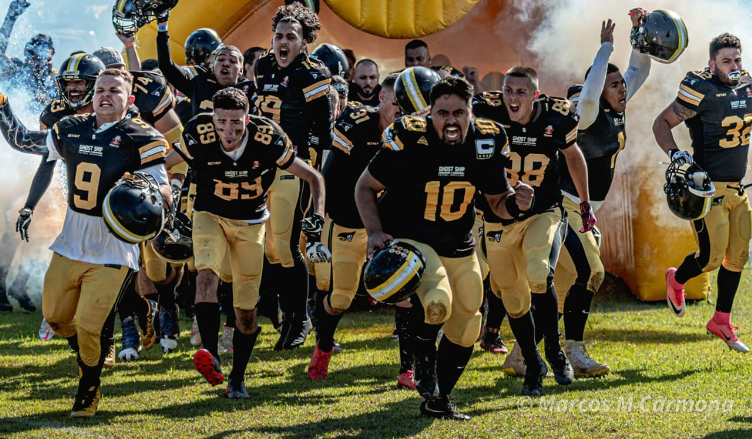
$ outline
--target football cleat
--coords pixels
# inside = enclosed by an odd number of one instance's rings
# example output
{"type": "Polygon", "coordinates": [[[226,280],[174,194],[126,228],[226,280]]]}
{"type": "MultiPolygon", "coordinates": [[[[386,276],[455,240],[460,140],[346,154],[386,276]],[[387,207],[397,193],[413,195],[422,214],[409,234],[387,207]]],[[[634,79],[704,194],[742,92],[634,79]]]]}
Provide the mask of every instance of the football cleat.
{"type": "Polygon", "coordinates": [[[113,368],[115,364],[116,360],[116,349],[114,343],[109,345],[109,350],[104,360],[103,367],[108,368],[113,368]]]}
{"type": "Polygon", "coordinates": [[[242,381],[235,383],[233,379],[229,379],[227,388],[226,392],[226,396],[231,400],[250,399],[250,396],[247,391],[244,381],[242,381]]]}
{"type": "Polygon", "coordinates": [[[148,306],[145,320],[143,323],[139,318],[139,323],[141,331],[141,345],[144,350],[148,350],[152,348],[156,341],[156,336],[155,321],[157,318],[158,306],[156,301],[144,299],[148,306]]]}
{"type": "Polygon", "coordinates": [[[558,340],[553,341],[550,345],[546,340],[545,345],[545,357],[553,371],[556,382],[560,385],[570,385],[574,380],[574,373],[573,369],[560,345],[558,340]]]}
{"type": "Polygon", "coordinates": [[[416,390],[414,379],[414,371],[411,369],[403,373],[399,374],[398,378],[397,389],[405,388],[411,390],[416,390]]]}
{"type": "Polygon", "coordinates": [[[679,284],[675,279],[676,268],[670,267],[665,274],[666,279],[667,301],[669,308],[673,311],[676,316],[680,317],[684,316],[686,308],[685,299],[684,284],[679,284]]]}
{"type": "Polygon", "coordinates": [[[395,322],[395,325],[393,331],[391,335],[391,340],[394,341],[398,341],[399,339],[399,335],[397,327],[395,322]]]}
{"type": "Polygon", "coordinates": [[[196,317],[194,315],[192,323],[190,338],[190,342],[192,346],[200,346],[202,343],[201,335],[200,334],[196,317]]]}
{"type": "Polygon", "coordinates": [[[526,368],[526,372],[521,395],[529,397],[538,397],[542,395],[542,379],[547,376],[548,370],[546,364],[544,363],[536,349],[537,364],[534,364],[526,368]]]}
{"type": "Polygon", "coordinates": [[[117,357],[122,361],[134,361],[139,359],[139,355],[141,348],[139,336],[133,316],[129,316],[121,321],[122,335],[122,348],[117,357]]]}
{"type": "Polygon", "coordinates": [[[233,337],[235,328],[224,325],[220,339],[218,345],[218,353],[222,354],[227,353],[231,353],[233,350],[233,337]]]}
{"type": "Polygon", "coordinates": [[[502,370],[505,375],[510,376],[520,376],[524,377],[526,374],[526,367],[520,347],[515,341],[512,349],[502,365],[502,370]]]}
{"type": "Polygon", "coordinates": [[[470,416],[459,412],[455,404],[452,400],[449,395],[444,396],[423,401],[420,406],[421,415],[428,417],[451,420],[468,420],[472,418],[470,416]]]}
{"type": "Polygon", "coordinates": [[[200,349],[195,353],[193,361],[195,369],[206,379],[209,384],[215,386],[224,382],[224,376],[221,370],[219,359],[215,358],[207,349],[200,349]]]}
{"type": "Polygon", "coordinates": [[[574,371],[575,378],[592,378],[604,376],[610,373],[610,369],[608,365],[599,363],[590,357],[583,342],[581,341],[565,340],[565,353],[574,371]]]}
{"type": "Polygon", "coordinates": [[[278,339],[273,348],[274,351],[280,351],[284,349],[284,343],[290,331],[292,324],[289,319],[284,319],[281,324],[279,328],[279,332],[280,334],[278,339]]]}
{"type": "Polygon", "coordinates": [[[172,309],[161,308],[159,314],[159,322],[161,334],[160,344],[164,353],[169,353],[173,351],[177,348],[177,343],[179,331],[178,324],[178,313],[177,306],[173,305],[172,309]]]}
{"type": "Polygon", "coordinates": [[[488,352],[495,354],[506,354],[509,352],[499,334],[499,330],[492,331],[487,328],[485,333],[480,344],[481,348],[488,352]]]}
{"type": "MultiPolygon", "coordinates": [[[[19,302],[19,306],[23,309],[30,312],[35,312],[37,308],[25,292],[16,291],[16,294],[11,295],[19,302]]],[[[10,292],[13,293],[13,291],[10,292]]]]}
{"type": "Polygon", "coordinates": [[[711,317],[706,326],[707,334],[714,334],[723,340],[728,346],[732,350],[744,353],[749,352],[749,349],[744,343],[739,340],[734,331],[740,328],[730,324],[720,324],[711,317]]]}
{"type": "Polygon", "coordinates": [[[306,313],[303,319],[293,319],[289,330],[284,340],[283,348],[289,350],[297,348],[304,344],[309,333],[313,327],[312,322],[306,313]]]}
{"type": "Polygon", "coordinates": [[[79,392],[76,397],[70,416],[71,417],[91,417],[95,416],[101,398],[101,394],[98,386],[93,386],[83,392],[79,392]]]}
{"type": "Polygon", "coordinates": [[[38,331],[38,335],[41,341],[48,341],[53,339],[55,335],[45,318],[43,318],[38,331]]]}
{"type": "Polygon", "coordinates": [[[307,369],[307,375],[309,379],[316,381],[325,381],[328,377],[328,368],[331,357],[333,353],[333,350],[327,353],[319,349],[318,343],[317,343],[307,369]]]}
{"type": "Polygon", "coordinates": [[[440,394],[436,373],[436,356],[435,352],[425,357],[416,353],[414,360],[414,380],[415,388],[424,399],[432,399],[437,398],[440,394]]]}
{"type": "Polygon", "coordinates": [[[343,352],[343,349],[340,344],[337,340],[333,340],[333,354],[338,354],[343,352]]]}
{"type": "Polygon", "coordinates": [[[0,311],[5,312],[11,312],[13,311],[13,307],[11,303],[9,301],[6,292],[4,288],[0,288],[0,311]]]}

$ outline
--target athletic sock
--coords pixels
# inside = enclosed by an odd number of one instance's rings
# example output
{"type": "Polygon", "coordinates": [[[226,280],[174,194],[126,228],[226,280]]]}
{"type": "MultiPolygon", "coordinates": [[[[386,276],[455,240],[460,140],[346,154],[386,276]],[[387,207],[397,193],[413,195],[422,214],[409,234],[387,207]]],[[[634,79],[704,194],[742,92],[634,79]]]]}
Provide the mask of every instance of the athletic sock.
{"type": "Polygon", "coordinates": [[[736,293],[737,292],[741,277],[741,272],[733,272],[721,266],[719,270],[717,278],[718,294],[716,308],[716,312],[730,313],[732,308],[736,293]]]}
{"type": "Polygon", "coordinates": [[[440,396],[445,396],[450,395],[457,382],[464,371],[472,355],[473,346],[464,347],[451,342],[445,335],[439,344],[437,359],[437,378],[440,391],[440,396]]]}
{"type": "Polygon", "coordinates": [[[219,303],[209,302],[200,302],[195,304],[196,319],[204,348],[217,358],[219,358],[218,349],[218,334],[220,323],[219,303]]]}
{"type": "Polygon", "coordinates": [[[244,377],[246,369],[259,334],[262,331],[260,325],[254,334],[245,334],[236,328],[233,337],[233,367],[229,377],[234,382],[244,381],[244,377]]]}
{"type": "Polygon", "coordinates": [[[589,315],[594,294],[582,285],[576,284],[571,287],[564,304],[564,321],[566,340],[582,341],[584,337],[584,331],[589,315]]]}

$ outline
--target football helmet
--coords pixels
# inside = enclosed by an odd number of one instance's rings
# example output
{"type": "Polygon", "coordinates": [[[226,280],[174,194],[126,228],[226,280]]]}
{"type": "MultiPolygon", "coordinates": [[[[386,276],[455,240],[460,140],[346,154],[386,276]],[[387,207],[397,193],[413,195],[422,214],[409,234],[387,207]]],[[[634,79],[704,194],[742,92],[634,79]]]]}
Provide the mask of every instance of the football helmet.
{"type": "Polygon", "coordinates": [[[399,74],[394,86],[394,94],[402,114],[424,114],[430,107],[430,90],[440,79],[439,75],[434,71],[428,68],[422,67],[408,67],[399,74]]]}
{"type": "Polygon", "coordinates": [[[338,46],[331,44],[321,44],[311,52],[310,57],[317,59],[323,63],[329,70],[332,76],[338,75],[347,80],[349,75],[349,65],[346,57],[343,51],[338,46]]]}
{"type": "Polygon", "coordinates": [[[710,211],[715,193],[715,188],[707,173],[700,168],[696,163],[687,163],[681,164],[675,160],[668,167],[665,174],[666,182],[664,186],[664,191],[667,196],[667,202],[670,209],[677,217],[686,220],[697,220],[702,218],[710,211]]]}
{"type": "Polygon", "coordinates": [[[680,16],[675,12],[668,10],[657,10],[650,13],[640,25],[632,28],[630,41],[633,47],[641,53],[646,53],[652,58],[662,63],[671,63],[678,59],[688,44],[688,35],[686,27],[680,16]]]}
{"type": "Polygon", "coordinates": [[[175,264],[185,263],[193,256],[192,237],[192,222],[184,212],[176,212],[171,226],[167,225],[163,229],[150,243],[151,247],[159,257],[167,262],[175,264]]]}
{"type": "Polygon", "coordinates": [[[157,16],[172,9],[177,5],[179,0],[134,0],[137,15],[139,20],[146,24],[156,19],[157,16]]]}
{"type": "Polygon", "coordinates": [[[395,304],[404,300],[411,296],[419,285],[425,269],[426,262],[420,251],[412,245],[392,239],[383,249],[376,252],[372,259],[365,265],[363,280],[366,290],[372,298],[382,303],[395,304]]]}
{"type": "Polygon", "coordinates": [[[122,241],[133,244],[148,240],[160,233],[164,224],[164,200],[159,190],[159,186],[154,177],[144,173],[136,172],[133,176],[121,178],[107,194],[103,204],[103,217],[108,228],[113,235],[122,241]]]}
{"type": "Polygon", "coordinates": [[[80,109],[91,103],[93,96],[95,82],[100,72],[104,71],[105,67],[101,60],[89,54],[83,53],[78,53],[65,60],[62,65],[57,74],[56,81],[59,93],[63,100],[71,109],[76,110],[80,109]],[[86,83],[86,89],[85,93],[78,101],[74,102],[71,99],[70,92],[66,92],[66,82],[73,80],[84,80],[86,83]]]}
{"type": "Polygon", "coordinates": [[[213,51],[217,49],[223,42],[215,30],[208,28],[203,28],[193,31],[187,38],[184,47],[187,65],[196,65],[208,68],[208,64],[209,58],[213,51]]]}
{"type": "Polygon", "coordinates": [[[112,11],[112,19],[113,25],[117,32],[123,35],[131,35],[137,32],[139,28],[148,23],[148,21],[145,21],[139,13],[135,4],[135,0],[116,0],[115,4],[112,11]]]}

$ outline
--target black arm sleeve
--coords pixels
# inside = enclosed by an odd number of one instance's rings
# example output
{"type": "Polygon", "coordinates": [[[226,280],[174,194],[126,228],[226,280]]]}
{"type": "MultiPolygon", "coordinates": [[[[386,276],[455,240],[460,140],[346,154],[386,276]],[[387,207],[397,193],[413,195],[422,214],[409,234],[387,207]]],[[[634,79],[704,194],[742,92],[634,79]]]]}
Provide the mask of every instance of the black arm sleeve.
{"type": "Polygon", "coordinates": [[[20,152],[41,155],[45,155],[49,153],[46,143],[47,131],[36,131],[28,130],[13,113],[10,104],[6,104],[0,111],[0,131],[10,146],[12,148],[20,152]]]}
{"type": "Polygon", "coordinates": [[[156,41],[159,69],[167,80],[170,83],[177,89],[190,98],[191,98],[192,90],[189,77],[179,66],[172,61],[169,43],[169,36],[168,32],[158,32],[156,41]]]}
{"type": "Polygon", "coordinates": [[[54,175],[54,171],[57,161],[47,161],[47,155],[43,156],[40,164],[33,178],[29,193],[24,208],[28,208],[33,211],[41,198],[49,187],[54,175]]]}
{"type": "Polygon", "coordinates": [[[331,149],[333,136],[332,125],[332,113],[329,92],[324,95],[310,102],[306,106],[306,111],[308,119],[312,122],[311,134],[318,139],[320,151],[331,149]]]}

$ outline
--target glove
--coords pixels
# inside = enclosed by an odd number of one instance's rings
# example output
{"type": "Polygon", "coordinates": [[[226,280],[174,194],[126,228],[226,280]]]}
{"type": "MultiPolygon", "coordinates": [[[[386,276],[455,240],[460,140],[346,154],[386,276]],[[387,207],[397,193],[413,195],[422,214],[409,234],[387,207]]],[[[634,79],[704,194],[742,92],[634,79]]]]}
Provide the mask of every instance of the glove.
{"type": "Polygon", "coordinates": [[[4,108],[8,103],[8,98],[6,94],[2,93],[0,93],[0,109],[4,108]]]}
{"type": "Polygon", "coordinates": [[[321,215],[314,213],[301,221],[301,231],[307,236],[306,255],[309,260],[314,263],[329,262],[331,259],[331,253],[327,247],[321,243],[321,235],[325,221],[321,215]]]}
{"type": "Polygon", "coordinates": [[[170,9],[166,9],[166,10],[159,12],[155,12],[155,16],[157,21],[157,23],[164,23],[168,22],[169,17],[170,13],[170,9]]]}
{"type": "Polygon", "coordinates": [[[580,214],[583,226],[579,231],[582,233],[585,233],[592,230],[595,225],[597,221],[592,208],[589,202],[581,202],[580,205],[580,214]]]}
{"type": "Polygon", "coordinates": [[[9,10],[8,15],[12,15],[16,17],[21,16],[30,5],[29,1],[23,0],[12,0],[9,6],[9,10]]]}
{"type": "Polygon", "coordinates": [[[28,229],[30,225],[32,219],[33,211],[28,208],[24,208],[19,211],[19,216],[16,223],[16,232],[19,232],[22,240],[29,241],[28,229]]]}
{"type": "Polygon", "coordinates": [[[669,153],[672,163],[676,162],[678,166],[686,164],[693,164],[693,158],[689,152],[681,150],[670,150],[669,153]]]}
{"type": "Polygon", "coordinates": [[[171,186],[172,194],[172,201],[176,211],[178,211],[180,206],[182,191],[182,187],[176,184],[172,184],[171,186]]]}

